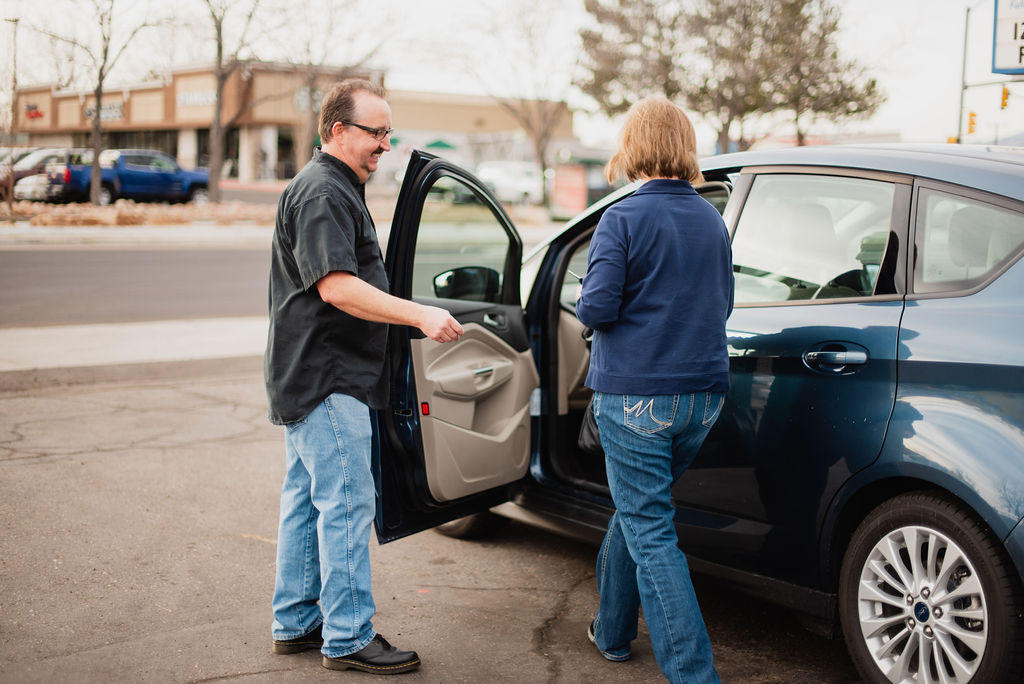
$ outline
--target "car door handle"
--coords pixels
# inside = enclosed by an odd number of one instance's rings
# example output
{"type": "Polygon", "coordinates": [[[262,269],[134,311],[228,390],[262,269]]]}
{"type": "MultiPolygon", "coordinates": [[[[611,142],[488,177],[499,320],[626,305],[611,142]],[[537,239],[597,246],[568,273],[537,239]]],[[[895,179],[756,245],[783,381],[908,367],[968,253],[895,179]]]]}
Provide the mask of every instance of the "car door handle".
{"type": "Polygon", "coordinates": [[[480,399],[502,386],[513,377],[514,364],[511,360],[494,357],[477,361],[480,365],[464,366],[455,359],[446,359],[442,357],[427,373],[427,379],[436,383],[436,395],[461,401],[480,399]]]}
{"type": "Polygon", "coordinates": [[[853,365],[862,365],[867,363],[868,359],[867,353],[862,351],[848,350],[843,351],[808,351],[803,356],[806,363],[811,366],[826,365],[838,366],[853,365]]]}
{"type": "Polygon", "coordinates": [[[507,319],[505,315],[500,313],[486,313],[483,317],[483,323],[495,329],[502,330],[507,327],[507,319]]]}

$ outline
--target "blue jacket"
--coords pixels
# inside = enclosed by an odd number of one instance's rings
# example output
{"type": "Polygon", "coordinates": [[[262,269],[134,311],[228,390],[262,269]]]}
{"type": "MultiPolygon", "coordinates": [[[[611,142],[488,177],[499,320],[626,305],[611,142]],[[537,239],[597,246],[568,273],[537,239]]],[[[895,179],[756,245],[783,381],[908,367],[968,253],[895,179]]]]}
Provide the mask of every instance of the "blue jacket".
{"type": "Polygon", "coordinates": [[[594,390],[618,394],[680,394],[701,391],[725,392],[729,387],[729,366],[725,325],[733,304],[733,276],[730,240],[722,218],[710,204],[700,197],[686,180],[657,180],[646,181],[634,194],[607,209],[596,228],[589,250],[588,264],[576,310],[579,320],[595,330],[586,385],[594,390]]]}

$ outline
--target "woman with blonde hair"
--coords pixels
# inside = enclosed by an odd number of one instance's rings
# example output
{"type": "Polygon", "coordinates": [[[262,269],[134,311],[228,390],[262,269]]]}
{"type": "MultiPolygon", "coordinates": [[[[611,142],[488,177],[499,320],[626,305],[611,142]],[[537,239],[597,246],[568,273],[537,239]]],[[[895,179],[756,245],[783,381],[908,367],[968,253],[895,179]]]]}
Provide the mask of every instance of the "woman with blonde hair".
{"type": "Polygon", "coordinates": [[[696,193],[692,185],[703,181],[697,161],[694,128],[682,110],[664,98],[648,98],[636,103],[628,112],[619,149],[606,166],[607,177],[645,181],[633,194],[605,211],[594,233],[576,312],[581,322],[595,330],[587,386],[595,390],[593,407],[606,460],[609,488],[616,508],[596,562],[600,605],[587,633],[606,659],[617,661],[630,658],[630,643],[637,635],[638,609],[642,605],[657,662],[670,682],[717,682],[711,646],[675,530],[671,487],[692,461],[721,410],[730,383],[725,323],[733,307],[733,278],[729,236],[720,214],[696,193]]]}

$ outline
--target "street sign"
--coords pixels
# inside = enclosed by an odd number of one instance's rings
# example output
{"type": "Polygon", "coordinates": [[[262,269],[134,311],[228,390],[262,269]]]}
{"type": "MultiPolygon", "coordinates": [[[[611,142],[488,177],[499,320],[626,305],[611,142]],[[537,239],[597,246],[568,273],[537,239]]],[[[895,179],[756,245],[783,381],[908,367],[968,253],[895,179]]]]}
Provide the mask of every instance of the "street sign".
{"type": "Polygon", "coordinates": [[[993,47],[993,73],[1010,74],[1024,74],[1024,0],[995,0],[993,47]]]}

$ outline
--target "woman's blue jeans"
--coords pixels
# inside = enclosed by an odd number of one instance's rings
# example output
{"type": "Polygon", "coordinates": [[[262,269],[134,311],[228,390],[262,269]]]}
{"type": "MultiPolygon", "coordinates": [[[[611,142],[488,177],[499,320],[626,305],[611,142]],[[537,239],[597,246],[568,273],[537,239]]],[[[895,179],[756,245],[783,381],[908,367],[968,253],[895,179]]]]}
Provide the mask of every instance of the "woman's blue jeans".
{"type": "Polygon", "coordinates": [[[671,487],[689,466],[721,410],[725,394],[702,392],[691,394],[646,396],[596,393],[593,405],[606,462],[609,486],[616,511],[611,520],[597,560],[597,579],[600,601],[594,627],[596,645],[611,661],[629,658],[631,641],[637,636],[638,609],[642,605],[656,660],[670,682],[718,682],[711,646],[692,584],[686,559],[678,547],[671,487]]]}
{"type": "Polygon", "coordinates": [[[375,511],[375,487],[371,471],[371,427],[368,407],[349,395],[331,394],[304,419],[286,426],[286,473],[282,489],[277,550],[277,563],[273,608],[273,638],[283,640],[306,635],[323,622],[323,653],[331,658],[346,655],[362,650],[375,636],[371,620],[376,610],[371,591],[369,552],[370,531],[375,511]]]}

